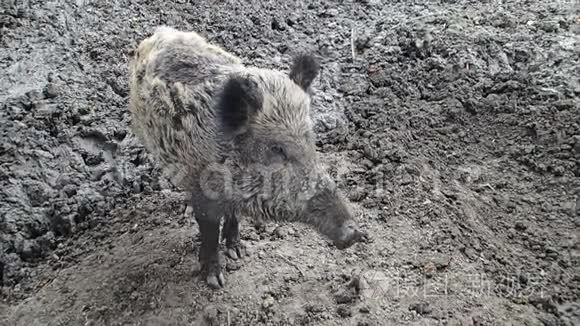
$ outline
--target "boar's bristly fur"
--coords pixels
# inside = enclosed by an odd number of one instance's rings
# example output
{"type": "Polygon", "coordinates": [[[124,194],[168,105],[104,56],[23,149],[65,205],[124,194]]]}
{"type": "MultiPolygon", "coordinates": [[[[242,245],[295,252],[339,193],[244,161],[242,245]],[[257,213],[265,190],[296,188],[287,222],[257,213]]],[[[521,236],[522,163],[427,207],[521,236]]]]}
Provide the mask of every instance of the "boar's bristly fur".
{"type": "Polygon", "coordinates": [[[154,34],[140,43],[130,63],[130,99],[131,125],[134,132],[177,184],[191,191],[194,213],[200,230],[201,242],[199,261],[206,270],[208,284],[216,289],[225,285],[218,258],[219,228],[221,218],[225,218],[222,236],[226,240],[227,255],[234,259],[241,258],[243,251],[239,238],[239,221],[243,215],[255,221],[281,220],[302,222],[312,225],[329,238],[340,248],[346,248],[365,237],[362,231],[358,231],[346,202],[337,189],[334,182],[321,166],[315,147],[313,125],[310,115],[310,88],[320,69],[317,59],[310,55],[297,56],[288,73],[243,65],[240,59],[209,43],[197,33],[179,31],[169,27],[159,27],[154,34]]]}

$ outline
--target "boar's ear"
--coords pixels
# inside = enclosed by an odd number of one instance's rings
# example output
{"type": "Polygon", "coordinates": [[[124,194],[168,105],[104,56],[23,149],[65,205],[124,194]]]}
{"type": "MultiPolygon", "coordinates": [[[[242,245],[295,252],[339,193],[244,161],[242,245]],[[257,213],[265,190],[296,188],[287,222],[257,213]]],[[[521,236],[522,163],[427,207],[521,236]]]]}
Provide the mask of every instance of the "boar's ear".
{"type": "Polygon", "coordinates": [[[308,90],[312,82],[318,74],[320,68],[318,60],[312,55],[302,54],[294,58],[294,61],[290,71],[289,77],[305,91],[308,90]]]}
{"type": "Polygon", "coordinates": [[[261,110],[263,99],[262,95],[259,90],[256,82],[248,78],[240,76],[232,76],[225,84],[218,101],[217,111],[219,119],[225,132],[235,135],[243,134],[247,129],[248,125],[257,113],[261,110]]]}

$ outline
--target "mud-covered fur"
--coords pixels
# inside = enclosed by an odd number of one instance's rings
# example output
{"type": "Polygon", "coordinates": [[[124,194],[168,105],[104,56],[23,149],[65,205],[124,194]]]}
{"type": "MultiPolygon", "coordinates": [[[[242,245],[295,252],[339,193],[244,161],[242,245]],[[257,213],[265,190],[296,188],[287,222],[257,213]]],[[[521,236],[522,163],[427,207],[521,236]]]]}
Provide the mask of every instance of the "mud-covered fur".
{"type": "Polygon", "coordinates": [[[220,217],[226,217],[223,232],[230,257],[236,258],[241,255],[238,230],[240,217],[246,216],[256,221],[280,220],[305,222],[312,225],[335,242],[339,248],[345,248],[362,239],[362,233],[356,229],[347,205],[320,164],[314,142],[313,124],[310,115],[310,86],[320,70],[314,57],[306,55],[296,57],[289,73],[244,66],[238,58],[207,42],[195,32],[183,32],[167,27],[159,27],[152,36],[141,42],[130,64],[130,110],[132,114],[132,129],[149,151],[155,155],[174,180],[192,192],[192,203],[201,234],[200,260],[208,270],[208,283],[214,287],[223,286],[224,282],[217,258],[220,217]]]}

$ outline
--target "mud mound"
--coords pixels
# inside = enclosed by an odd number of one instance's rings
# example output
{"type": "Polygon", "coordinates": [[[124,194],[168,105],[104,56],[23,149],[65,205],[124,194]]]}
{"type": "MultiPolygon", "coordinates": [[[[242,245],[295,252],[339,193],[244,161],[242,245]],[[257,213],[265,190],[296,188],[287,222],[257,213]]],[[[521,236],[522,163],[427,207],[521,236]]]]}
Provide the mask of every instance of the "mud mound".
{"type": "Polygon", "coordinates": [[[449,1],[414,4],[405,1],[289,2],[197,1],[194,5],[184,1],[30,1],[5,1],[0,8],[0,266],[2,293],[0,320],[9,325],[192,324],[431,325],[572,325],[580,323],[579,235],[580,219],[580,109],[578,8],[570,1],[449,1]],[[252,254],[241,263],[226,260],[228,285],[224,291],[210,291],[194,276],[197,229],[180,191],[171,187],[127,127],[127,59],[129,51],[159,24],[197,31],[254,65],[286,70],[293,54],[310,50],[322,58],[321,78],[315,82],[314,106],[318,143],[325,162],[370,231],[373,241],[339,253],[310,229],[297,225],[243,226],[242,235],[252,254]]]}

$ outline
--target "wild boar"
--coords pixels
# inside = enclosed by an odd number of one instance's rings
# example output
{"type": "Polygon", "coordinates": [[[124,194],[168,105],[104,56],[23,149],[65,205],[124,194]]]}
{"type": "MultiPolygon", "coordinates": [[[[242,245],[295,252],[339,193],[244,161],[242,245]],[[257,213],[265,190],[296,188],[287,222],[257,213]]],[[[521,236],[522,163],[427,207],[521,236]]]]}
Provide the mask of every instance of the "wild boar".
{"type": "Polygon", "coordinates": [[[186,32],[163,26],[139,44],[130,61],[130,96],[131,128],[143,144],[180,183],[191,192],[193,210],[199,228],[201,240],[199,260],[207,275],[207,283],[213,288],[222,288],[225,283],[218,257],[221,217],[225,218],[221,237],[225,239],[228,256],[234,259],[241,258],[243,249],[239,235],[239,221],[243,216],[262,222],[275,220],[307,223],[332,240],[337,247],[343,249],[366,238],[366,233],[358,229],[346,201],[337,189],[334,182],[322,167],[316,149],[310,103],[311,84],[319,72],[319,64],[313,55],[302,54],[295,57],[289,73],[268,69],[244,66],[239,58],[208,42],[196,32],[186,32]]]}

